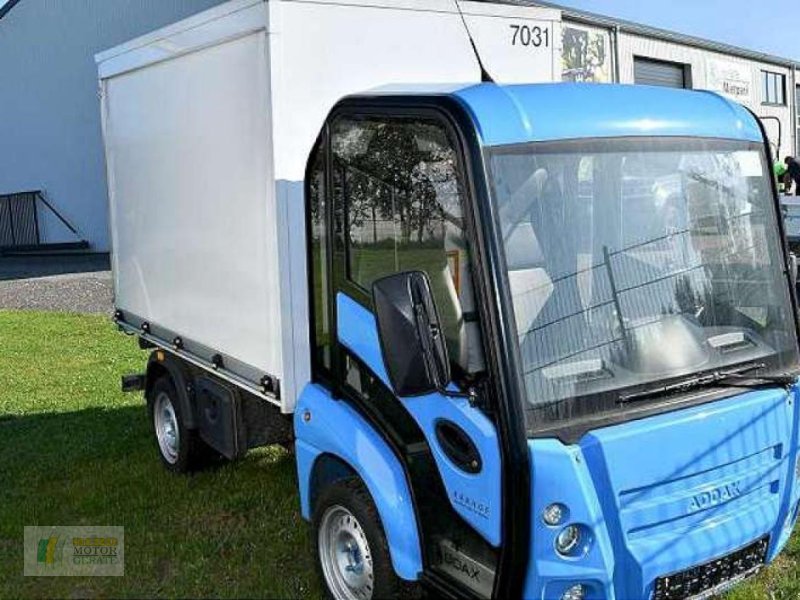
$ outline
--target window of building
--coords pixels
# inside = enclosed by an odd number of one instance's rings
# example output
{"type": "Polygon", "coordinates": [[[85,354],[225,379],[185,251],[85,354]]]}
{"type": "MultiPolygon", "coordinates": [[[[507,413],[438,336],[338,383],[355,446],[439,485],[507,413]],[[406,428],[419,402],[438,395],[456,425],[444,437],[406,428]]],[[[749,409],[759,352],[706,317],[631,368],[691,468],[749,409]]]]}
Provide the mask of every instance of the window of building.
{"type": "Polygon", "coordinates": [[[786,105],[786,96],[785,75],[767,71],[762,71],[762,104],[786,105]]]}
{"type": "Polygon", "coordinates": [[[433,118],[342,118],[335,123],[332,136],[334,205],[344,207],[345,277],[369,295],[375,280],[393,273],[416,270],[425,272],[429,276],[452,360],[466,372],[473,373],[482,368],[482,363],[471,281],[470,264],[463,218],[464,181],[455,144],[447,128],[433,118]]]}

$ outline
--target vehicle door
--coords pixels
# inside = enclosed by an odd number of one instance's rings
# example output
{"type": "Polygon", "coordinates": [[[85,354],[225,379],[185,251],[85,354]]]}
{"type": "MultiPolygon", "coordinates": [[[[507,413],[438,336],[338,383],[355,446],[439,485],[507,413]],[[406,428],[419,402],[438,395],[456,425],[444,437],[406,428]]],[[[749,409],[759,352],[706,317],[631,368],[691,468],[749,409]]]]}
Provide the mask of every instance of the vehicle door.
{"type": "Polygon", "coordinates": [[[308,184],[312,255],[310,264],[314,323],[314,378],[328,382],[335,393],[358,409],[390,443],[405,466],[415,502],[427,576],[459,591],[485,597],[491,595],[501,539],[501,456],[484,353],[484,336],[476,303],[471,239],[465,219],[466,186],[463,159],[455,132],[444,117],[431,110],[339,110],[331,118],[311,163],[308,184]],[[452,380],[446,394],[437,392],[416,397],[397,397],[392,391],[382,353],[372,300],[372,284],[386,275],[420,270],[429,277],[451,363],[452,380]]]}

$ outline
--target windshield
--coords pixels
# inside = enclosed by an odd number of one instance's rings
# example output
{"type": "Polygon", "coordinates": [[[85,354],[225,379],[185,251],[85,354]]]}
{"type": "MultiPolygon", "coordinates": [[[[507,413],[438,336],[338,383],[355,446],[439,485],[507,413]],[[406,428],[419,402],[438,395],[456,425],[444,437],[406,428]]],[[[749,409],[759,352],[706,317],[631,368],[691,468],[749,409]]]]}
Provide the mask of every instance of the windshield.
{"type": "Polygon", "coordinates": [[[681,377],[756,360],[776,369],[795,364],[796,339],[769,174],[763,151],[758,144],[700,139],[630,139],[530,144],[492,149],[488,157],[505,253],[530,419],[539,424],[618,409],[621,390],[644,389],[681,377]]]}

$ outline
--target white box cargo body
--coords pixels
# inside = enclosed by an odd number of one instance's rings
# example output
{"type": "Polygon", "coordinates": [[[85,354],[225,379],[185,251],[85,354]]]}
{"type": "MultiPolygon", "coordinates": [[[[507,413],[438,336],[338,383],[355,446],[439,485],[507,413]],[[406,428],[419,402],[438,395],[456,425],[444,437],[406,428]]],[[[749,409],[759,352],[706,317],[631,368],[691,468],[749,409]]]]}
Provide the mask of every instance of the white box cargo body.
{"type": "Polygon", "coordinates": [[[360,0],[348,3],[332,0],[235,0],[98,55],[107,164],[116,309],[121,326],[199,366],[209,369],[291,412],[300,389],[309,379],[308,302],[303,182],[307,159],[329,111],[344,96],[392,85],[467,85],[481,81],[481,67],[467,31],[468,26],[485,68],[497,82],[552,80],[559,76],[560,12],[548,9],[467,2],[456,4],[454,0],[360,0]],[[523,21],[546,29],[550,44],[538,50],[509,48],[510,25],[523,21]]]}

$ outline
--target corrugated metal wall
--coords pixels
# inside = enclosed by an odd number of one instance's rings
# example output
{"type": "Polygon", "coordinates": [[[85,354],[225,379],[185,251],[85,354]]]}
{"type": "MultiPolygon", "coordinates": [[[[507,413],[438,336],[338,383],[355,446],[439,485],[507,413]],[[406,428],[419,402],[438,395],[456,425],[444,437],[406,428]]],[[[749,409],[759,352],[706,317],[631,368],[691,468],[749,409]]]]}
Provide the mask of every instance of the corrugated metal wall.
{"type": "MultiPolygon", "coordinates": [[[[108,251],[106,187],[94,53],[218,4],[222,0],[21,0],[0,22],[0,194],[45,189],[48,198],[83,234],[97,251],[108,251]]],[[[52,223],[45,222],[41,224],[44,241],[65,241],[52,223]]]]}

